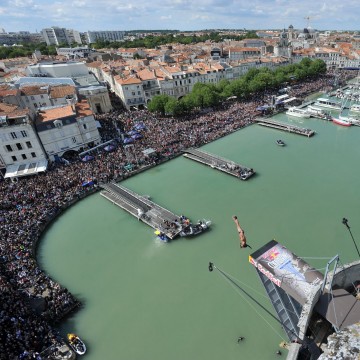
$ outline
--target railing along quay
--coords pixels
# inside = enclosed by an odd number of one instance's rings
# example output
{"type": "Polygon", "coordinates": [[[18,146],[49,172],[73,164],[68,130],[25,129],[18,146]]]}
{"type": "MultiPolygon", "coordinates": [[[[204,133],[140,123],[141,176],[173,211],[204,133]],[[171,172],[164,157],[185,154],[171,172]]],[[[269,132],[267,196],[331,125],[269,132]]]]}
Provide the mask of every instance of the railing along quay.
{"type": "Polygon", "coordinates": [[[257,118],[259,119],[255,119],[255,120],[259,125],[276,129],[304,136],[310,137],[314,135],[315,131],[310,129],[304,128],[272,120],[261,118],[257,118]]]}
{"type": "Polygon", "coordinates": [[[188,149],[184,152],[184,156],[190,159],[201,163],[241,179],[242,180],[246,180],[256,173],[253,169],[236,163],[230,160],[221,157],[217,155],[211,154],[202,150],[196,149],[188,149]]]}

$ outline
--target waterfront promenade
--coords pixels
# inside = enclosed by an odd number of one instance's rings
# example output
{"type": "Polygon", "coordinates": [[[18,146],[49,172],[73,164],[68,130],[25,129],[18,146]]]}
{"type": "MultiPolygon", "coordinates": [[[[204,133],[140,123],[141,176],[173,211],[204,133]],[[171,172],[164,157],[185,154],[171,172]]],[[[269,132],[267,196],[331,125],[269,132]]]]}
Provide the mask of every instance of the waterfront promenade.
{"type": "MultiPolygon", "coordinates": [[[[91,162],[84,163],[75,158],[69,165],[53,164],[47,173],[28,178],[21,179],[17,182],[2,181],[0,185],[1,201],[0,219],[1,243],[1,275],[0,280],[2,297],[0,322],[1,328],[0,359],[31,359],[36,352],[40,352],[54,342],[60,341],[56,331],[48,324],[54,324],[79,306],[79,302],[65,289],[53,281],[37,267],[35,256],[35,246],[47,223],[60,214],[66,208],[88,194],[97,190],[96,183],[123,179],[144,169],[175,157],[188,147],[197,147],[226,135],[252,123],[257,114],[256,107],[265,101],[259,96],[245,103],[235,103],[216,112],[180,119],[159,119],[144,111],[129,113],[117,113],[107,114],[100,117],[103,141],[112,139],[116,133],[115,125],[129,131],[136,121],[141,121],[146,127],[143,139],[135,143],[130,154],[120,145],[111,154],[99,149],[94,153],[95,159],[91,162]],[[143,155],[143,149],[152,148],[158,153],[156,159],[143,155]],[[38,314],[32,312],[27,305],[28,300],[37,304],[38,314]],[[88,187],[82,186],[87,180],[93,180],[95,185],[88,187]],[[132,164],[132,171],[125,170],[123,166],[132,164]]],[[[309,83],[298,89],[299,95],[303,89],[304,95],[320,89],[327,85],[324,79],[309,83]]]]}

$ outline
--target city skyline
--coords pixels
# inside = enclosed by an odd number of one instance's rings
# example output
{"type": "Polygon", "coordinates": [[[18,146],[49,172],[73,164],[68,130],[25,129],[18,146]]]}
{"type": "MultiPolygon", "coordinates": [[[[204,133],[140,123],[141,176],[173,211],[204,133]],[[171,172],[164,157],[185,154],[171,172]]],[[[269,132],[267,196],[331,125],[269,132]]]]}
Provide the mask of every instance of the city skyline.
{"type": "Polygon", "coordinates": [[[308,0],[300,2],[292,0],[253,0],[252,2],[240,0],[227,1],[219,0],[201,0],[194,2],[190,0],[167,0],[163,1],[155,0],[150,3],[142,0],[132,1],[102,0],[101,2],[93,0],[75,0],[70,4],[58,1],[38,0],[6,0],[0,7],[0,28],[4,28],[6,32],[26,31],[39,32],[44,28],[56,26],[74,29],[82,32],[90,30],[134,30],[138,29],[149,30],[175,30],[186,31],[208,29],[272,29],[287,28],[290,24],[299,29],[309,26],[321,30],[355,30],[359,29],[358,16],[360,12],[360,3],[355,0],[347,0],[336,3],[329,1],[316,2],[308,0]]]}

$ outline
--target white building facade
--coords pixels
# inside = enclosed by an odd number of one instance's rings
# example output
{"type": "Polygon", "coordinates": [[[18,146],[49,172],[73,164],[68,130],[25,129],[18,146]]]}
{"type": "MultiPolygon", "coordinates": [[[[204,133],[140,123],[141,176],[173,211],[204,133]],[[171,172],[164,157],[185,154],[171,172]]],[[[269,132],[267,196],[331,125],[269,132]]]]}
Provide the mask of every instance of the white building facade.
{"type": "Polygon", "coordinates": [[[85,149],[88,146],[92,146],[100,144],[101,140],[97,127],[93,113],[86,102],[76,103],[76,107],[69,105],[68,106],[46,109],[40,112],[36,124],[37,131],[42,144],[50,160],[55,160],[56,156],[61,156],[68,151],[77,151],[85,149]]]}
{"type": "Polygon", "coordinates": [[[118,41],[122,41],[124,38],[124,32],[122,31],[88,31],[86,34],[87,42],[90,43],[94,43],[98,40],[105,41],[113,42],[118,41]]]}
{"type": "Polygon", "coordinates": [[[28,164],[46,161],[46,156],[45,152],[28,115],[24,112],[22,115],[8,116],[6,115],[0,116],[0,168],[7,168],[13,166],[21,166],[25,169],[28,164]]]}

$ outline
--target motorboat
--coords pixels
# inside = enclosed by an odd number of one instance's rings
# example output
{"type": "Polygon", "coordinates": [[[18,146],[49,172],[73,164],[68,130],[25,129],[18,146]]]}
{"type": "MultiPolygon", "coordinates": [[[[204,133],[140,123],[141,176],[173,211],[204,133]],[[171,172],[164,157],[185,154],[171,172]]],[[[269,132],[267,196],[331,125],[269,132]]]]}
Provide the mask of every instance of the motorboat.
{"type": "Polygon", "coordinates": [[[154,233],[156,234],[158,239],[161,241],[166,243],[170,241],[170,238],[164,233],[159,230],[156,230],[154,233]]]}
{"type": "Polygon", "coordinates": [[[302,109],[295,107],[291,107],[286,111],[286,115],[303,118],[310,118],[310,115],[306,109],[302,109]]]}
{"type": "Polygon", "coordinates": [[[337,103],[337,102],[330,99],[322,98],[318,98],[314,105],[317,106],[333,109],[337,110],[341,110],[341,104],[337,103]]]}
{"type": "Polygon", "coordinates": [[[307,108],[307,112],[309,113],[311,117],[314,117],[327,120],[331,120],[331,116],[328,113],[321,109],[311,105],[310,104],[307,108]]]}
{"type": "Polygon", "coordinates": [[[336,124],[347,127],[351,126],[352,124],[349,120],[348,118],[339,116],[339,117],[336,118],[334,117],[333,116],[332,121],[336,124]]]}
{"type": "Polygon", "coordinates": [[[70,346],[75,353],[79,355],[83,355],[85,354],[87,349],[85,344],[80,338],[80,337],[73,333],[70,333],[66,335],[70,346]]]}
{"type": "Polygon", "coordinates": [[[283,140],[279,139],[277,140],[276,141],[277,145],[281,146],[285,146],[285,142],[283,140]]]}
{"type": "Polygon", "coordinates": [[[360,112],[360,104],[354,104],[350,107],[350,111],[356,112],[360,112]]]}
{"type": "Polygon", "coordinates": [[[253,169],[243,168],[241,168],[238,173],[238,177],[242,180],[246,180],[251,177],[255,173],[253,169]]]}
{"type": "Polygon", "coordinates": [[[211,222],[212,221],[206,220],[201,220],[194,224],[191,223],[185,226],[180,233],[180,236],[183,237],[191,237],[199,234],[210,228],[211,222]]]}

